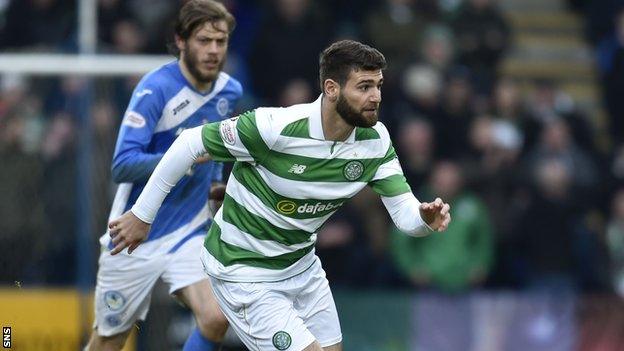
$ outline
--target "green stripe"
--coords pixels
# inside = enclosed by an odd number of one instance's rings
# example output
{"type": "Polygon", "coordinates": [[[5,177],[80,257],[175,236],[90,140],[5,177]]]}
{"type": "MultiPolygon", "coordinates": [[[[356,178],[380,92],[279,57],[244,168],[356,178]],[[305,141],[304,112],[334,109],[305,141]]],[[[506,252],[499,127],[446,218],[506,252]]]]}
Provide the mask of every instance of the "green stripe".
{"type": "Polygon", "coordinates": [[[395,158],[397,158],[397,154],[396,154],[395,150],[392,145],[390,145],[381,163],[379,164],[384,164],[394,159],[395,158]]]}
{"type": "Polygon", "coordinates": [[[274,174],[282,178],[299,181],[328,182],[348,182],[352,181],[367,182],[371,180],[376,172],[377,167],[382,164],[383,158],[359,159],[355,160],[351,159],[343,159],[337,158],[329,159],[315,158],[304,156],[287,154],[272,150],[270,150],[269,155],[261,164],[274,174]],[[362,174],[356,179],[350,180],[345,177],[344,170],[347,165],[354,161],[360,161],[364,167],[362,174]],[[297,174],[293,172],[289,172],[294,165],[305,165],[306,167],[303,173],[297,174]]]}
{"type": "Polygon", "coordinates": [[[235,226],[240,230],[251,235],[260,240],[271,240],[288,246],[303,243],[309,240],[312,233],[301,230],[289,230],[277,227],[273,225],[265,219],[250,212],[243,206],[236,202],[233,198],[226,194],[223,203],[223,219],[227,222],[235,226]]]}
{"type": "Polygon", "coordinates": [[[269,149],[261,136],[256,123],[255,111],[250,111],[240,115],[237,125],[237,129],[238,135],[250,154],[257,162],[261,162],[268,154],[269,149]]]}
{"type": "Polygon", "coordinates": [[[226,243],[221,240],[221,229],[214,221],[205,240],[204,245],[208,252],[222,264],[227,267],[236,264],[240,264],[255,267],[278,270],[285,269],[295,263],[313,249],[314,244],[290,253],[271,257],[267,257],[257,253],[226,243]]]}
{"type": "Polygon", "coordinates": [[[210,155],[213,160],[218,161],[235,161],[236,159],[229,151],[223,142],[219,131],[221,122],[215,122],[204,125],[202,129],[202,139],[204,146],[210,155]]]}
{"type": "Polygon", "coordinates": [[[412,191],[406,180],[403,174],[396,174],[383,179],[377,180],[370,183],[370,185],[374,191],[378,194],[382,196],[389,197],[395,196],[412,191]]]}
{"type": "Polygon", "coordinates": [[[269,185],[263,180],[261,176],[255,168],[249,164],[245,163],[236,163],[232,171],[232,175],[251,193],[260,199],[264,205],[287,217],[299,219],[316,218],[322,217],[334,212],[349,198],[338,198],[330,200],[310,199],[295,199],[283,196],[273,191],[269,185]]]}
{"type": "Polygon", "coordinates": [[[356,141],[369,140],[379,139],[381,138],[378,132],[373,128],[366,128],[356,127],[356,132],[355,139],[356,141]]]}
{"type": "Polygon", "coordinates": [[[287,125],[281,132],[282,136],[294,137],[310,139],[309,127],[308,118],[303,118],[287,125]]]}

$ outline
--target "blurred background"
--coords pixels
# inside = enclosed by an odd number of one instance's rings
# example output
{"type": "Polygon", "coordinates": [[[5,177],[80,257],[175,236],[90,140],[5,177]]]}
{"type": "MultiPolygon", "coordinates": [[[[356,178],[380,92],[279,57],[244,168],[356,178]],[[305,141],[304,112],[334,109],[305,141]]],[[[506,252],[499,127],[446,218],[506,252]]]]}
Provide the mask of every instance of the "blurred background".
{"type": "MultiPolygon", "coordinates": [[[[381,50],[388,60],[380,119],[388,126],[408,181],[420,200],[440,196],[452,204],[453,221],[445,234],[413,239],[397,232],[376,195],[364,190],[320,230],[317,248],[333,290],[341,319],[345,350],[597,350],[624,350],[624,85],[624,0],[225,0],[239,23],[231,39],[226,71],[243,83],[244,97],[238,107],[239,112],[259,106],[284,106],[314,100],[318,95],[318,53],[331,42],[345,37],[360,40],[381,50]]],[[[104,232],[116,184],[111,181],[110,167],[117,131],[134,86],[144,73],[170,60],[165,45],[172,40],[171,24],[181,1],[167,0],[0,0],[0,324],[12,327],[14,350],[79,350],[90,332],[99,236],[104,232]]],[[[146,323],[138,324],[127,350],[175,350],[180,348],[192,327],[192,318],[158,285],[146,323]]],[[[227,342],[230,350],[242,350],[233,337],[227,342]]]]}

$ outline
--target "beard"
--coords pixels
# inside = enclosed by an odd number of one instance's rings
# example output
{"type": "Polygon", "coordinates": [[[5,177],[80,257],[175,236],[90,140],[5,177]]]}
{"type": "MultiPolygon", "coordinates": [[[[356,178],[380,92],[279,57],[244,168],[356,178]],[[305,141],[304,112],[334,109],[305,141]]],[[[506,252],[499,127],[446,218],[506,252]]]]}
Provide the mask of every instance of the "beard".
{"type": "Polygon", "coordinates": [[[210,83],[216,80],[217,76],[224,66],[225,60],[221,60],[219,63],[218,68],[215,72],[206,73],[202,73],[199,67],[200,63],[196,52],[192,50],[187,43],[185,47],[185,52],[182,58],[191,76],[200,83],[210,83]]]}
{"type": "Polygon", "coordinates": [[[372,119],[368,119],[362,114],[364,113],[358,111],[349,104],[340,92],[337,102],[336,106],[336,110],[343,120],[350,125],[356,127],[368,128],[374,126],[377,122],[377,113],[372,119]]]}

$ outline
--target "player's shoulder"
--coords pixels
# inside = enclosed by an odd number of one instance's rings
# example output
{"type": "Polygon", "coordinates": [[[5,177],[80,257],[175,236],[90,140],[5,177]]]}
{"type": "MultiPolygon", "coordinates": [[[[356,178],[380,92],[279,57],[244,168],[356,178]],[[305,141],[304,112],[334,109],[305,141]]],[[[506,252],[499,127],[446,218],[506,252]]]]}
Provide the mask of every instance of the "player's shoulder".
{"type": "Polygon", "coordinates": [[[383,149],[387,149],[391,144],[389,133],[386,126],[381,121],[377,121],[377,122],[374,126],[370,128],[367,128],[372,135],[374,133],[378,135],[378,139],[380,140],[383,149]]]}
{"type": "Polygon", "coordinates": [[[169,85],[175,81],[175,67],[178,63],[175,61],[171,61],[151,71],[144,75],[139,84],[139,86],[148,86],[154,88],[163,87],[169,85]]]}
{"type": "Polygon", "coordinates": [[[260,107],[255,110],[256,118],[257,120],[270,122],[272,126],[273,131],[278,134],[288,125],[299,120],[309,118],[311,114],[311,110],[313,104],[309,103],[310,104],[298,104],[287,107],[260,107]]]}
{"type": "Polygon", "coordinates": [[[372,127],[367,129],[370,129],[378,133],[380,138],[383,139],[389,139],[389,133],[387,128],[383,122],[379,121],[377,121],[377,123],[372,127]]]}
{"type": "Polygon", "coordinates": [[[243,88],[241,83],[235,78],[229,75],[228,73],[221,71],[217,77],[217,81],[221,81],[223,85],[222,92],[226,93],[230,93],[234,94],[238,98],[242,97],[243,92],[243,88]]]}

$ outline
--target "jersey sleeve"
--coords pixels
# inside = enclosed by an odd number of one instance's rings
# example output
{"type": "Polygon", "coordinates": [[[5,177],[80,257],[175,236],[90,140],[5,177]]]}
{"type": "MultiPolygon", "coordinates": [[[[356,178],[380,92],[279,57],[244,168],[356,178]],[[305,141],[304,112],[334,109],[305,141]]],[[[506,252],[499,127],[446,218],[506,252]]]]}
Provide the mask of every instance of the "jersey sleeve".
{"type": "Polygon", "coordinates": [[[164,153],[149,153],[148,148],[165,104],[163,94],[155,82],[148,77],[140,82],[133,92],[130,102],[123,118],[118,136],[112,164],[112,170],[113,180],[119,183],[124,182],[141,182],[147,180],[164,153]]]}
{"type": "Polygon", "coordinates": [[[203,144],[214,161],[237,161],[261,164],[269,154],[271,148],[275,142],[272,131],[272,119],[265,114],[259,113],[255,110],[240,115],[220,122],[211,123],[204,126],[202,132],[203,144]]]}
{"type": "Polygon", "coordinates": [[[391,197],[403,194],[412,191],[404,175],[394,148],[390,145],[381,163],[369,184],[376,193],[383,197],[391,197]]]}
{"type": "MultiPolygon", "coordinates": [[[[230,78],[232,85],[233,96],[230,98],[230,102],[226,116],[232,116],[236,109],[238,103],[242,97],[243,93],[243,88],[240,82],[236,79],[230,78]]],[[[223,182],[223,177],[224,163],[217,161],[213,161],[212,177],[211,179],[215,182],[223,182]]]]}
{"type": "Polygon", "coordinates": [[[382,126],[380,130],[382,138],[386,140],[387,147],[387,151],[369,184],[375,192],[381,196],[382,201],[394,223],[400,230],[409,235],[416,236],[428,235],[432,230],[424,221],[421,217],[419,209],[420,201],[413,195],[404,175],[395,151],[391,143],[386,129],[382,126]]]}

